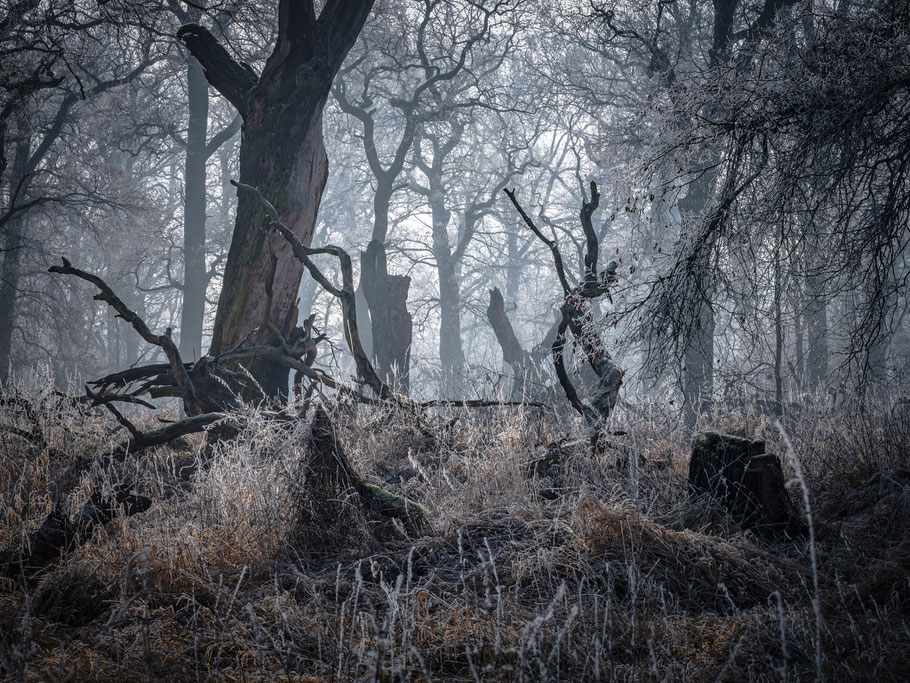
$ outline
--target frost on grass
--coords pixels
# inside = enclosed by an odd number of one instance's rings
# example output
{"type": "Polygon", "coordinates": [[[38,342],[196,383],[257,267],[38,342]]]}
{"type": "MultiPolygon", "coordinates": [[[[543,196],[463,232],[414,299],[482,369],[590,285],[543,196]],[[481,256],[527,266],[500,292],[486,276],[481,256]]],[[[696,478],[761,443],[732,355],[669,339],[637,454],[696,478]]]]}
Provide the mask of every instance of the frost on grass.
{"type": "MultiPolygon", "coordinates": [[[[691,509],[686,490],[689,437],[663,420],[619,413],[613,418],[627,435],[613,436],[603,456],[592,456],[581,439],[565,438],[559,458],[530,474],[527,464],[546,455],[545,446],[575,428],[527,408],[439,409],[420,424],[393,409],[338,410],[331,415],[348,459],[370,481],[423,505],[430,523],[417,535],[359,504],[357,491],[326,489],[314,471],[309,419],[278,426],[251,410],[239,437],[217,445],[190,480],[181,473],[205,452],[204,439],[195,437],[104,469],[92,457],[119,438],[107,417],[50,397],[30,394],[31,414],[13,405],[3,407],[0,458],[3,501],[0,534],[4,548],[27,538],[55,504],[75,513],[90,492],[128,477],[154,501],[150,511],[112,522],[29,580],[4,580],[0,594],[0,664],[6,677],[25,679],[234,679],[258,677],[294,680],[511,679],[531,680],[812,678],[818,644],[825,678],[906,678],[904,650],[910,594],[910,474],[905,457],[910,424],[891,415],[818,415],[787,426],[812,506],[818,564],[820,637],[816,634],[812,569],[807,541],[774,545],[743,531],[718,508],[691,509]]],[[[733,414],[715,427],[766,439],[770,450],[785,451],[773,424],[733,414]]]]}

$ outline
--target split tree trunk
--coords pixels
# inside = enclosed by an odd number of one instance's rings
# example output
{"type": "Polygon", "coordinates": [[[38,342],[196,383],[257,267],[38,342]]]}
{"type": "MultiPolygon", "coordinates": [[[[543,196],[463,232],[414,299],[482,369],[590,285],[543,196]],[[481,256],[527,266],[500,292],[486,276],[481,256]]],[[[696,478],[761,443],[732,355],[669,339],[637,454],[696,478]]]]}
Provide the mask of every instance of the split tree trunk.
{"type": "MultiPolygon", "coordinates": [[[[322,113],[333,79],[363,26],[374,0],[328,0],[317,19],[312,0],[280,0],[278,38],[261,76],[234,60],[207,29],[192,23],[181,28],[178,35],[203,66],[208,81],[237,108],[244,122],[240,154],[240,182],[258,188],[277,210],[281,220],[305,246],[310,243],[328,170],[322,130],[322,113]]],[[[298,320],[295,302],[303,270],[286,242],[262,230],[268,221],[264,208],[250,193],[240,193],[236,221],[214,325],[211,355],[226,352],[242,344],[275,343],[277,334],[287,338],[298,320]]],[[[249,369],[269,397],[284,397],[288,388],[288,369],[270,360],[256,360],[249,363],[249,369]]]]}

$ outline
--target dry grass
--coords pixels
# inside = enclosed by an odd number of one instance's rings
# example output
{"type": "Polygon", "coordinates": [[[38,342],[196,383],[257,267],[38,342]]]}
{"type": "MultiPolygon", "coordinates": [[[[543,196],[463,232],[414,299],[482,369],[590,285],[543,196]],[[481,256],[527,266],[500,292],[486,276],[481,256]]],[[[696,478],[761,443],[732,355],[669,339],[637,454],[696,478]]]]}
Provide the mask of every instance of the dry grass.
{"type": "MultiPolygon", "coordinates": [[[[106,415],[81,412],[62,400],[32,395],[36,417],[5,407],[0,423],[42,432],[38,441],[0,432],[0,543],[18,543],[37,527],[56,500],[72,513],[97,484],[131,477],[156,503],[144,514],[115,522],[34,579],[0,587],[0,671],[12,680],[391,680],[812,679],[816,674],[812,573],[806,543],[772,548],[741,531],[715,510],[688,507],[685,483],[689,438],[668,416],[616,414],[611,448],[604,458],[573,450],[544,477],[528,478],[522,465],[543,453],[543,445],[578,429],[570,420],[513,408],[468,411],[441,409],[421,420],[393,409],[338,409],[335,416],[351,460],[369,479],[423,503],[434,525],[422,538],[407,538],[398,524],[365,517],[353,495],[322,490],[307,470],[306,425],[275,427],[251,410],[248,429],[235,442],[219,445],[212,467],[199,472],[191,488],[179,473],[201,450],[201,438],[146,454],[111,471],[90,465],[92,457],[117,438],[106,415]]],[[[819,413],[786,425],[803,468],[816,523],[821,619],[821,667],[824,678],[850,680],[906,680],[910,675],[906,649],[910,603],[910,422],[905,415],[819,413]]],[[[766,437],[772,452],[784,453],[779,434],[764,417],[730,414],[716,426],[766,437]]]]}

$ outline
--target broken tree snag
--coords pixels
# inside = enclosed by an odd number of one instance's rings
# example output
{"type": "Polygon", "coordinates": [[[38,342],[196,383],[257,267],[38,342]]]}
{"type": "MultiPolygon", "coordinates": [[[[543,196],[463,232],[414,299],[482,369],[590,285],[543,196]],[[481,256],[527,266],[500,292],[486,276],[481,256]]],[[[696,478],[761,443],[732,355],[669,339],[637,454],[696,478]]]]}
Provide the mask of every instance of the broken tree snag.
{"type": "Polygon", "coordinates": [[[766,541],[802,537],[806,531],[805,523],[797,511],[787,491],[779,458],[775,455],[766,453],[764,440],[744,438],[713,430],[699,432],[694,440],[688,475],[689,497],[695,499],[706,496],[722,505],[742,528],[751,530],[766,541]]]}
{"type": "Polygon", "coordinates": [[[405,275],[390,274],[388,270],[386,249],[383,243],[371,239],[361,257],[361,287],[369,309],[373,347],[373,354],[379,374],[386,383],[396,383],[402,393],[409,393],[410,352],[412,343],[412,318],[407,309],[407,303],[411,278],[405,275]]]}
{"type": "Polygon", "coordinates": [[[610,262],[602,272],[597,272],[599,244],[592,222],[592,215],[599,205],[600,195],[596,183],[590,182],[591,200],[583,199],[580,220],[585,237],[584,276],[574,288],[569,284],[556,239],[547,239],[520,205],[514,191],[506,188],[504,191],[529,228],[551,251],[556,271],[564,293],[556,336],[552,347],[553,361],[557,376],[570,404],[584,419],[592,433],[592,442],[596,445],[600,431],[616,404],[623,379],[623,371],[612,359],[594,322],[591,311],[595,300],[603,295],[609,297],[609,288],[616,280],[617,262],[610,262]],[[580,397],[566,369],[564,357],[567,330],[571,331],[574,338],[584,352],[584,358],[598,377],[597,387],[587,399],[580,397]]]}
{"type": "Polygon", "coordinates": [[[504,360],[512,366],[524,365],[530,361],[530,355],[521,345],[505,310],[504,299],[498,287],[489,290],[490,301],[486,312],[488,320],[495,334],[502,351],[504,360]]]}
{"type": "MultiPolygon", "coordinates": [[[[317,17],[314,0],[280,0],[278,4],[278,31],[275,45],[260,75],[234,59],[209,30],[197,24],[184,25],[176,34],[203,66],[208,82],[233,104],[243,118],[243,137],[240,148],[240,181],[260,189],[276,209],[283,224],[304,244],[309,246],[328,172],[322,129],[323,109],[336,73],[357,38],[374,0],[325,0],[317,17]]],[[[295,324],[294,305],[304,267],[292,257],[290,246],[280,240],[271,245],[260,229],[267,212],[253,195],[240,193],[237,214],[215,319],[210,355],[216,356],[243,345],[272,344],[274,331],[287,340],[295,324]],[[275,257],[270,311],[266,311],[265,283],[269,276],[272,247],[275,257]]],[[[287,392],[289,367],[272,357],[249,357],[243,362],[269,397],[283,397],[287,392]]]]}
{"type": "Polygon", "coordinates": [[[323,407],[319,406],[316,410],[310,432],[310,445],[312,449],[311,467],[313,475],[336,491],[353,490],[358,494],[365,510],[379,516],[396,518],[401,521],[409,535],[419,535],[426,526],[426,513],[420,504],[367,482],[353,469],[342,446],[337,439],[335,427],[331,419],[323,407]]]}
{"type": "MultiPolygon", "coordinates": [[[[539,366],[539,359],[523,348],[506,313],[504,300],[499,288],[489,289],[490,301],[486,311],[487,319],[494,332],[503,354],[503,360],[508,363],[514,375],[511,392],[513,400],[529,395],[529,384],[542,384],[541,370],[539,366]]],[[[531,391],[535,395],[542,392],[531,391]]]]}

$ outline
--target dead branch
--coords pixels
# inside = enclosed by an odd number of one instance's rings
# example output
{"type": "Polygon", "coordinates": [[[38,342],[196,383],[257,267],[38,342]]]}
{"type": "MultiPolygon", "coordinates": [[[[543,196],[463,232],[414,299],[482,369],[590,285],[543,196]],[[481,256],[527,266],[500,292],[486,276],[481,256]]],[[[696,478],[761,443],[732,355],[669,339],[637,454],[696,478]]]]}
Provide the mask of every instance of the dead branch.
{"type": "Polygon", "coordinates": [[[568,296],[571,290],[570,286],[567,279],[561,255],[556,241],[548,239],[540,230],[520,205],[515,195],[515,190],[510,190],[504,187],[504,191],[526,224],[531,230],[551,251],[553,258],[556,271],[565,295],[568,296]]]}
{"type": "Polygon", "coordinates": [[[186,412],[191,415],[199,413],[195,389],[189,378],[176,346],[173,342],[169,327],[163,336],[153,334],[143,319],[128,307],[100,277],[73,267],[66,258],[61,258],[63,265],[50,267],[49,272],[75,276],[96,286],[100,291],[92,298],[107,302],[117,312],[118,316],[129,322],[140,336],[149,343],[162,348],[169,361],[169,366],[175,382],[181,392],[186,412]]]}
{"type": "Polygon", "coordinates": [[[132,434],[131,438],[122,442],[111,451],[109,458],[118,462],[124,461],[128,455],[134,454],[152,447],[162,445],[185,435],[202,432],[208,427],[220,422],[230,429],[238,430],[239,426],[229,415],[219,412],[214,412],[191,416],[170,424],[159,429],[146,432],[137,431],[132,434]]]}

